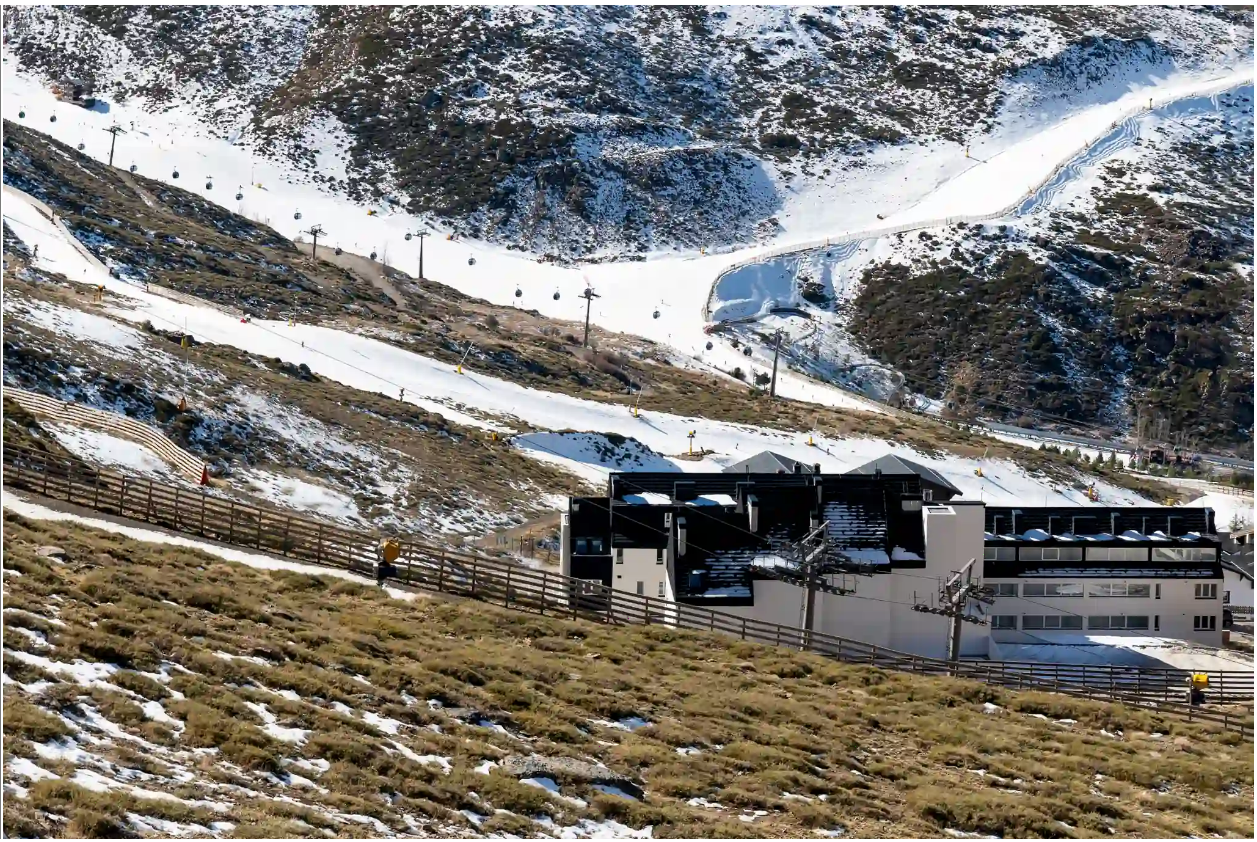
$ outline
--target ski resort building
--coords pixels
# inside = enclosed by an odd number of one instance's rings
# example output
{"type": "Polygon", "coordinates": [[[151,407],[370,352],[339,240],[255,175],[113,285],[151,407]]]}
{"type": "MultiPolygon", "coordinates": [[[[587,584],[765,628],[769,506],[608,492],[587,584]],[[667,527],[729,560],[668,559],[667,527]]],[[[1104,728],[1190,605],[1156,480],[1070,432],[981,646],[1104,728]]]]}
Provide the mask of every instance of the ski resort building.
{"type": "Polygon", "coordinates": [[[983,584],[994,591],[996,599],[989,611],[992,656],[1012,659],[1022,651],[1018,647],[1046,645],[1099,645],[1165,638],[1216,647],[1222,643],[1224,582],[1220,542],[1211,508],[1035,508],[987,507],[985,513],[983,584]]]}
{"type": "Polygon", "coordinates": [[[1220,546],[1210,509],[1125,508],[990,508],[977,501],[924,502],[923,478],[914,472],[825,474],[814,469],[776,473],[617,473],[609,475],[606,496],[572,498],[562,520],[561,572],[585,583],[572,596],[595,610],[610,589],[648,597],[659,622],[668,622],[678,604],[702,606],[754,620],[801,628],[808,591],[808,558],[816,560],[814,631],[921,655],[946,656],[951,618],[925,610],[939,607],[942,582],[974,559],[973,574],[990,592],[993,603],[969,606],[988,623],[963,625],[961,656],[1010,660],[1129,661],[1133,649],[1176,641],[1221,646],[1223,581],[1220,546]]]}
{"type": "MultiPolygon", "coordinates": [[[[709,607],[756,620],[794,626],[802,625],[806,578],[796,543],[811,533],[822,547],[813,627],[817,631],[923,654],[942,655],[946,650],[948,619],[912,608],[936,600],[939,580],[982,554],[982,506],[977,503],[923,504],[919,477],[854,474],[825,475],[814,468],[806,473],[619,473],[610,475],[606,497],[571,498],[562,522],[562,573],[587,582],[589,594],[606,587],[660,600],[661,617],[668,602],[709,607]]],[[[975,655],[986,655],[986,642],[971,634],[965,648],[975,655]]]]}

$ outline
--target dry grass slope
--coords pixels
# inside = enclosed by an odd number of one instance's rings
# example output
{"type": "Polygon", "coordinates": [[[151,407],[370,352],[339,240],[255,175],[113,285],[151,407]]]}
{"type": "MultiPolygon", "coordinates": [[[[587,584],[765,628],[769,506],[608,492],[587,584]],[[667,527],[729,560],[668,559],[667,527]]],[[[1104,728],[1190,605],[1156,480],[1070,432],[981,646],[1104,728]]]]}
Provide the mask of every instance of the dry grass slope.
{"type": "Polygon", "coordinates": [[[1006,836],[1253,836],[1252,745],[1149,713],[1042,694],[1006,692],[981,685],[887,673],[709,635],[654,628],[619,628],[509,613],[475,603],[392,599],[370,586],[285,572],[266,573],[193,551],[143,543],[77,526],[31,521],[5,513],[5,834],[9,836],[120,836],[173,821],[189,832],[239,836],[536,833],[612,820],[662,836],[808,836],[842,827],[849,836],[939,836],[945,828],[1006,836]],[[544,756],[564,799],[517,780],[509,756],[544,756]],[[50,543],[66,550],[63,561],[38,555],[36,548],[50,543]],[[634,730],[609,726],[630,716],[646,721],[634,730]],[[639,800],[596,788],[610,780],[639,800]]]}

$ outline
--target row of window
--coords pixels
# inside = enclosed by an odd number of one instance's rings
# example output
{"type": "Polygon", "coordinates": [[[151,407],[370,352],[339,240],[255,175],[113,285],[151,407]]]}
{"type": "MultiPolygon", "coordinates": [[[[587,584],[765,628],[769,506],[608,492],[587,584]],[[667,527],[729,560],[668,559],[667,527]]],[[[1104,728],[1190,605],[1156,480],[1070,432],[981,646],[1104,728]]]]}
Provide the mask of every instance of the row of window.
{"type": "MultiPolygon", "coordinates": [[[[645,595],[645,583],[640,580],[636,582],[636,595],[645,595]]],[[[657,583],[657,596],[661,598],[665,596],[665,583],[661,581],[657,583]]]]}
{"type": "MultiPolygon", "coordinates": [[[[578,555],[603,555],[608,552],[604,538],[576,538],[573,543],[573,554],[578,555]]],[[[615,563],[624,563],[624,548],[615,548],[615,563]]],[[[656,551],[656,564],[663,564],[665,550],[659,547],[656,551]]]]}
{"type": "MultiPolygon", "coordinates": [[[[1026,631],[1039,630],[1082,630],[1084,617],[1077,615],[1021,615],[1021,628],[1026,631]]],[[[1149,616],[1109,615],[1087,616],[1087,629],[1092,630],[1149,630],[1149,616]]],[[[1019,618],[1015,615],[996,615],[991,617],[991,628],[997,630],[1017,630],[1019,618]]],[[[1216,615],[1198,615],[1193,617],[1193,628],[1197,631],[1216,631],[1216,615]]],[[[1151,630],[1160,631],[1159,615],[1153,615],[1151,630]]]]}
{"type": "MultiPolygon", "coordinates": [[[[984,547],[984,560],[989,561],[1077,562],[1084,560],[1084,548],[1068,546],[1043,546],[988,546],[984,547]]],[[[1216,547],[1152,547],[1151,560],[1155,562],[1211,562],[1217,560],[1216,547]]],[[[1150,557],[1148,547],[1085,547],[1085,557],[1086,561],[1123,562],[1148,562],[1150,557]]]]}
{"type": "MultiPolygon", "coordinates": [[[[996,597],[1017,597],[1019,591],[1022,597],[1084,597],[1084,586],[1080,583],[1043,583],[1027,582],[1022,584],[1014,583],[998,583],[989,586],[996,597]]],[[[1161,583],[1152,584],[1130,583],[1088,583],[1085,589],[1085,596],[1096,598],[1114,597],[1137,598],[1161,597],[1161,583]]],[[[1194,591],[1196,599],[1217,599],[1217,583],[1196,583],[1194,591]]]]}
{"type": "MultiPolygon", "coordinates": [[[[618,564],[624,564],[624,548],[618,548],[615,552],[615,562],[618,564]]],[[[664,549],[658,548],[656,551],[656,564],[661,565],[664,563],[664,549]]]]}

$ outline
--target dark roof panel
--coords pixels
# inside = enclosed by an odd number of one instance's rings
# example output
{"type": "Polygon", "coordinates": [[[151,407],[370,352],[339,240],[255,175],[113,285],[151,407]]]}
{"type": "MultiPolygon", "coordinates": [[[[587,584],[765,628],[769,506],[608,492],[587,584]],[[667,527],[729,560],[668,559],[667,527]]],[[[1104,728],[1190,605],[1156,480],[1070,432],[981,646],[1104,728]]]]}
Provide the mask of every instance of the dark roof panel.
{"type": "Polygon", "coordinates": [[[734,474],[759,474],[794,473],[794,466],[798,462],[802,474],[813,474],[813,465],[770,451],[766,450],[725,468],[723,473],[734,474]]]}
{"type": "Polygon", "coordinates": [[[962,491],[935,470],[892,453],[883,456],[845,472],[851,474],[874,475],[879,469],[884,476],[897,476],[913,474],[932,484],[949,490],[956,495],[960,495],[962,491]]]}

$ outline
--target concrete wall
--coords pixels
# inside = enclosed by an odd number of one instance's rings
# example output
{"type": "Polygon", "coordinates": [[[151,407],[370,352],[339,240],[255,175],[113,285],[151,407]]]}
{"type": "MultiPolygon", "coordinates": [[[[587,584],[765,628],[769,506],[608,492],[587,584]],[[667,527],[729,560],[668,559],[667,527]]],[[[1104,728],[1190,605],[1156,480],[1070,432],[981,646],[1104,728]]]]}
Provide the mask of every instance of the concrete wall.
{"type": "Polygon", "coordinates": [[[1206,580],[1217,585],[1217,599],[1196,599],[1194,586],[1202,580],[1042,578],[1031,579],[988,579],[983,582],[990,587],[1002,583],[1018,583],[1018,597],[999,597],[988,611],[990,615],[1013,615],[1018,617],[1018,630],[992,630],[991,640],[1001,643],[1036,643],[1041,631],[1022,629],[1023,615],[1080,616],[1083,628],[1078,631],[1104,635],[1110,632],[1091,629],[1087,618],[1094,616],[1148,616],[1147,630],[1112,632],[1117,635],[1173,638],[1213,647],[1221,646],[1222,617],[1224,585],[1221,580],[1206,580]],[[1090,595],[1091,584],[1122,583],[1148,585],[1150,597],[1111,597],[1090,595]],[[1082,597],[1023,596],[1026,583],[1043,584],[1072,584],[1082,586],[1082,597]],[[1216,615],[1216,629],[1212,631],[1195,631],[1194,618],[1198,615],[1216,615]],[[1160,585],[1160,599],[1155,596],[1160,585]]]}
{"type": "MultiPolygon", "coordinates": [[[[913,604],[936,604],[940,581],[983,552],[983,506],[944,504],[924,507],[926,531],[926,568],[865,576],[829,577],[829,583],[856,590],[848,595],[817,593],[816,631],[924,656],[945,657],[950,627],[948,618],[913,610],[913,604]]],[[[801,625],[805,588],[776,581],[756,581],[754,587],[754,606],[720,608],[731,614],[791,626],[801,625]]],[[[966,623],[962,628],[962,655],[986,656],[989,644],[987,628],[966,623]]]]}
{"type": "Polygon", "coordinates": [[[1252,580],[1224,567],[1224,579],[1223,590],[1229,592],[1230,596],[1228,606],[1254,608],[1254,584],[1252,580]]]}
{"type": "Polygon", "coordinates": [[[614,589],[637,593],[638,582],[642,584],[641,595],[654,599],[660,597],[659,586],[663,585],[665,598],[669,593],[669,584],[668,565],[665,558],[663,564],[658,561],[658,551],[654,549],[615,548],[613,552],[613,574],[612,585],[614,589]]]}

